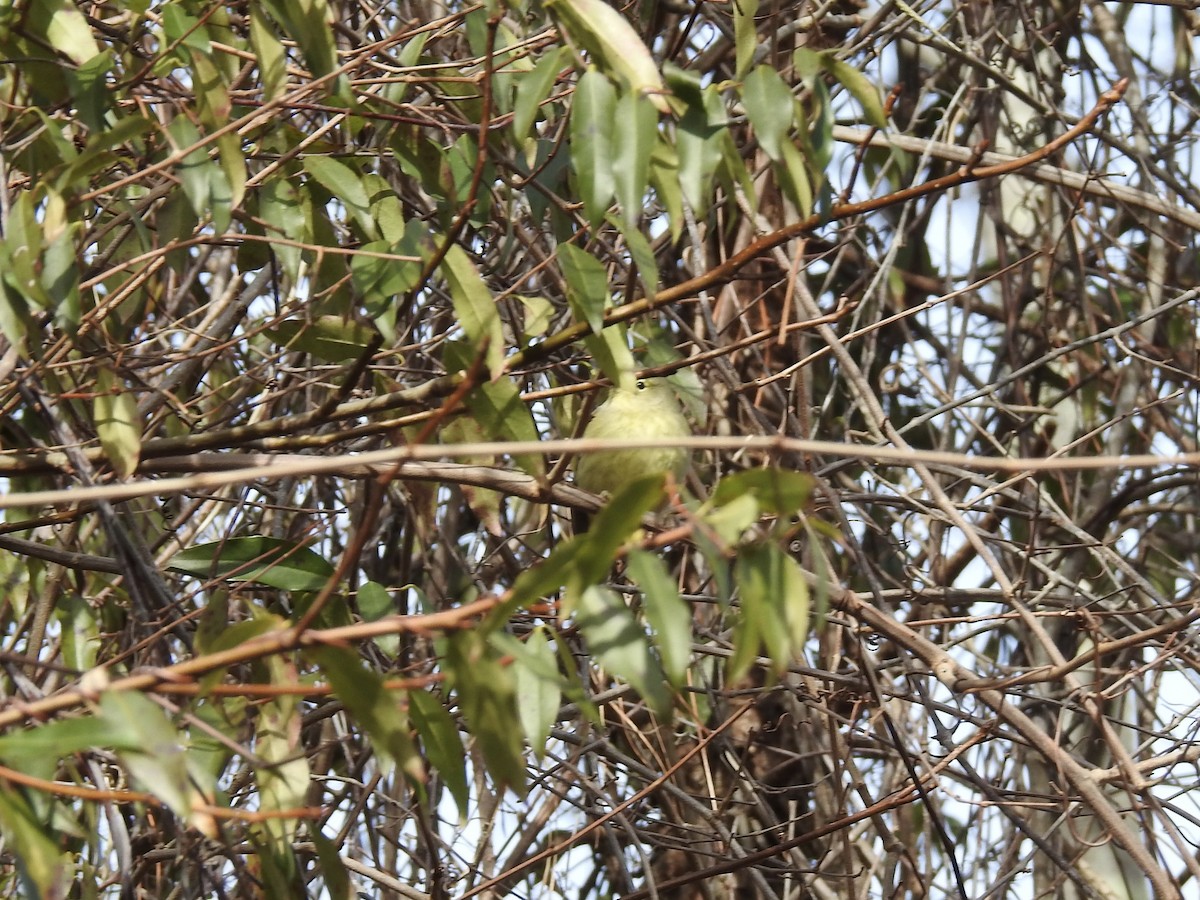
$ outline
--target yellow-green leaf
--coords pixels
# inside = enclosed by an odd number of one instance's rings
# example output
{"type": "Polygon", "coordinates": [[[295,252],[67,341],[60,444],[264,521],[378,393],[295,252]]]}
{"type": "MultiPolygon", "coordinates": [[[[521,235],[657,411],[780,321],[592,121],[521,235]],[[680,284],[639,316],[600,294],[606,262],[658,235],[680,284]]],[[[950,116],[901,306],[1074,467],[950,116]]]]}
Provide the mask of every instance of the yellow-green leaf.
{"type": "Polygon", "coordinates": [[[813,210],[813,191],[808,172],[808,165],[803,155],[794,144],[784,141],[781,145],[783,163],[777,164],[781,184],[788,198],[795,206],[801,216],[808,216],[813,210]]]}
{"type": "Polygon", "coordinates": [[[49,45],[65,55],[77,64],[83,64],[101,51],[93,35],[91,28],[81,12],[70,0],[39,0],[28,5],[26,26],[32,33],[42,35],[49,45]]]}
{"type": "Polygon", "coordinates": [[[812,492],[813,478],[808,474],[780,468],[755,468],[739,472],[722,479],[713,494],[713,503],[719,506],[727,503],[742,495],[752,496],[762,510],[781,516],[791,516],[806,504],[812,492]]]}
{"type": "Polygon", "coordinates": [[[619,596],[609,588],[592,586],[583,590],[578,598],[575,611],[575,621],[596,660],[614,674],[626,680],[641,694],[661,718],[669,714],[671,700],[661,666],[651,650],[647,635],[619,596]]]}
{"type": "Polygon", "coordinates": [[[734,570],[740,601],[740,621],[735,633],[735,652],[730,664],[730,679],[740,677],[760,650],[770,659],[776,672],[782,672],[801,648],[806,637],[809,621],[809,598],[807,585],[802,572],[794,560],[773,544],[744,547],[739,551],[734,570]]]}
{"type": "Polygon", "coordinates": [[[774,68],[762,64],[747,75],[742,88],[742,98],[749,121],[753,126],[760,145],[772,160],[780,160],[783,152],[781,146],[786,140],[794,120],[794,99],[788,86],[774,68]]]}
{"type": "Polygon", "coordinates": [[[492,635],[493,642],[505,652],[513,656],[518,700],[518,710],[523,732],[533,752],[539,759],[543,757],[546,743],[553,725],[557,721],[562,695],[563,678],[559,671],[558,658],[548,638],[545,626],[539,624],[523,642],[505,632],[498,632],[492,635]]]}
{"type": "Polygon", "coordinates": [[[520,143],[525,139],[537,117],[539,111],[565,62],[565,55],[570,51],[561,47],[547,52],[529,72],[522,75],[517,83],[512,126],[513,138],[520,143]]]}
{"type": "Polygon", "coordinates": [[[441,776],[464,817],[468,814],[469,793],[466,769],[466,757],[458,727],[437,696],[420,689],[413,689],[408,694],[410,716],[420,735],[425,758],[441,776]]]}
{"type": "Polygon", "coordinates": [[[666,675],[673,685],[681,684],[691,662],[692,620],[690,609],[681,596],[675,582],[660,556],[634,549],[626,558],[630,578],[642,589],[642,605],[647,619],[652,629],[666,675]]]}
{"type": "Polygon", "coordinates": [[[756,17],[760,0],[739,0],[733,4],[733,14],[735,38],[736,77],[740,77],[748,71],[759,45],[756,17]]]}
{"type": "Polygon", "coordinates": [[[503,327],[492,295],[466,251],[457,245],[452,245],[445,257],[440,268],[446,279],[458,321],[474,345],[478,348],[486,344],[486,367],[490,375],[497,376],[503,371],[505,348],[503,327]]]}
{"type": "Polygon", "coordinates": [[[653,56],[628,21],[615,9],[602,0],[548,0],[545,4],[569,39],[588,53],[590,59],[608,75],[637,93],[645,95],[660,112],[670,111],[665,98],[666,90],[653,56]]]}
{"type": "Polygon", "coordinates": [[[349,166],[333,158],[316,155],[305,155],[303,161],[304,170],[335,199],[346,207],[369,239],[374,239],[377,235],[377,227],[371,212],[369,198],[360,175],[349,166]]]}
{"type": "Polygon", "coordinates": [[[121,733],[132,733],[137,736],[135,744],[119,750],[119,755],[127,767],[135,785],[152,793],[182,818],[190,820],[196,791],[189,777],[183,745],[179,735],[163,709],[141,694],[134,692],[106,692],[101,699],[99,720],[121,733]]]}
{"type": "Polygon", "coordinates": [[[94,401],[93,415],[104,454],[120,477],[127,478],[136,471],[140,457],[142,430],[142,424],[134,394],[125,390],[112,371],[106,368],[100,368],[97,377],[97,394],[94,401]]]}
{"type": "Polygon", "coordinates": [[[317,662],[333,689],[336,697],[343,703],[353,720],[354,727],[365,731],[372,741],[375,754],[399,766],[416,790],[423,793],[425,776],[424,764],[417,753],[398,693],[386,689],[380,675],[367,669],[354,651],[341,647],[328,646],[309,650],[308,654],[317,662]]]}
{"type": "Polygon", "coordinates": [[[589,67],[577,85],[570,120],[571,163],[577,178],[579,194],[584,206],[585,214],[592,225],[601,221],[614,195],[615,187],[612,138],[615,118],[616,93],[609,81],[593,67],[589,67]]]}
{"type": "Polygon", "coordinates": [[[281,94],[286,84],[286,52],[260,7],[256,4],[250,4],[250,37],[261,75],[264,99],[273,100],[281,94]]]}
{"type": "Polygon", "coordinates": [[[520,730],[514,726],[518,719],[516,696],[512,675],[508,667],[501,665],[497,654],[479,630],[453,632],[445,641],[444,669],[466,719],[469,730],[477,742],[487,768],[496,782],[521,794],[525,793],[525,767],[520,730]]]}
{"type": "MultiPolygon", "coordinates": [[[[299,745],[301,722],[295,697],[283,696],[260,705],[256,719],[255,758],[262,762],[256,768],[259,784],[259,807],[262,811],[280,813],[304,806],[311,774],[304,748],[299,745]]],[[[268,817],[260,826],[262,832],[280,852],[295,837],[299,821],[286,817],[268,817]]]]}
{"type": "Polygon", "coordinates": [[[657,136],[657,113],[644,97],[634,92],[627,92],[617,100],[615,112],[613,171],[616,194],[624,222],[633,227],[640,220],[648,181],[650,160],[657,136]]]}
{"type": "Polygon", "coordinates": [[[827,71],[850,92],[863,108],[867,121],[872,125],[879,128],[887,128],[887,121],[880,95],[876,87],[865,74],[849,63],[836,57],[832,52],[822,53],[822,60],[827,71]]]}
{"type": "Polygon", "coordinates": [[[546,335],[555,312],[555,304],[543,297],[520,295],[515,295],[514,298],[521,303],[525,310],[522,333],[527,341],[546,335]]]}

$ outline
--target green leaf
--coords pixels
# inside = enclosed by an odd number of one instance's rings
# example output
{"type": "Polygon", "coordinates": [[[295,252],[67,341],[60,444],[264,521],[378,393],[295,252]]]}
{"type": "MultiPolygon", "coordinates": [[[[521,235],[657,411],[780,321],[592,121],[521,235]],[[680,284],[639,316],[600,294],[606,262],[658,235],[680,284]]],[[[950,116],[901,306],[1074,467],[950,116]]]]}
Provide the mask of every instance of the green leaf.
{"type": "Polygon", "coordinates": [[[773,544],[744,547],[739,551],[733,573],[739,590],[741,621],[744,627],[742,635],[735,634],[735,655],[730,664],[730,679],[735,680],[743,674],[751,656],[756,655],[760,646],[772,662],[776,673],[782,673],[801,649],[806,638],[809,622],[809,594],[803,572],[793,559],[773,544]]]}
{"type": "MultiPolygon", "coordinates": [[[[388,590],[375,581],[366,581],[359,585],[356,594],[357,608],[363,620],[367,622],[374,622],[397,613],[396,603],[388,590]]],[[[375,645],[386,654],[395,655],[399,650],[400,640],[397,634],[375,637],[375,645]]]]}
{"type": "Polygon", "coordinates": [[[260,4],[250,4],[250,38],[259,69],[264,99],[269,101],[278,98],[286,88],[286,51],[265,17],[260,4]]]}
{"type": "Polygon", "coordinates": [[[658,282],[658,268],[652,247],[646,237],[634,224],[622,219],[617,223],[625,240],[629,253],[637,267],[639,279],[642,284],[647,299],[653,299],[657,292],[658,282]]]}
{"type": "MultiPolygon", "coordinates": [[[[72,331],[78,327],[82,316],[79,286],[79,271],[76,255],[76,238],[81,229],[80,223],[65,223],[52,238],[48,211],[46,229],[49,241],[43,256],[41,282],[45,293],[55,304],[53,311],[56,325],[65,331],[72,331]]],[[[58,203],[62,202],[58,194],[52,194],[58,203]]],[[[47,203],[48,207],[56,204],[52,201],[47,203]]]]}
{"type": "MultiPolygon", "coordinates": [[[[496,536],[502,535],[504,527],[501,517],[504,496],[500,492],[479,486],[463,484],[460,488],[464,498],[487,531],[496,536]]],[[[442,443],[448,444],[485,442],[493,439],[493,435],[485,430],[477,414],[470,416],[456,416],[441,428],[439,436],[442,443]]],[[[489,453],[482,453],[458,458],[460,463],[497,466],[497,455],[489,453]]],[[[470,577],[458,579],[454,592],[461,596],[461,592],[474,592],[470,577]]],[[[477,404],[487,409],[488,404],[480,398],[468,397],[467,403],[473,410],[477,404]]],[[[448,353],[445,362],[450,363],[451,359],[448,353]]]]}
{"type": "MultiPolygon", "coordinates": [[[[283,812],[304,806],[312,775],[304,748],[300,743],[301,720],[296,697],[284,695],[260,705],[255,722],[255,758],[263,764],[255,766],[259,789],[259,808],[266,812],[283,812]]],[[[276,853],[283,853],[295,838],[299,824],[295,819],[271,817],[259,824],[260,833],[264,834],[276,853]]],[[[281,659],[272,664],[273,675],[272,682],[282,681],[290,675],[281,659]]]]}
{"type": "Polygon", "coordinates": [[[782,145],[793,125],[795,101],[788,86],[774,68],[763,65],[755,68],[745,79],[741,93],[747,116],[754,129],[760,145],[769,158],[775,161],[780,160],[783,154],[782,145]]]}
{"type": "Polygon", "coordinates": [[[733,651],[727,662],[725,678],[728,684],[735,684],[741,681],[754,665],[759,654],[762,643],[762,631],[777,623],[763,621],[767,618],[754,605],[756,601],[752,600],[748,610],[744,601],[738,610],[733,631],[733,651]]]}
{"type": "Polygon", "coordinates": [[[557,205],[557,197],[567,195],[573,195],[573,189],[569,184],[572,163],[569,152],[561,152],[561,142],[545,138],[538,138],[534,144],[534,159],[531,165],[533,170],[531,189],[525,193],[530,207],[531,222],[540,227],[548,225],[557,239],[564,240],[575,231],[575,227],[557,205]]]}
{"type": "MultiPolygon", "coordinates": [[[[627,484],[614,494],[602,510],[595,516],[590,534],[596,535],[610,529],[615,537],[619,534],[630,535],[640,527],[641,520],[662,502],[664,482],[662,474],[655,474],[630,480],[627,484]]],[[[614,550],[626,538],[622,537],[613,546],[614,550]]]]}
{"type": "MultiPolygon", "coordinates": [[[[303,210],[298,192],[286,177],[275,177],[268,180],[258,188],[259,208],[260,214],[268,226],[267,236],[278,235],[298,243],[308,243],[311,238],[311,229],[303,210]]],[[[299,277],[302,249],[292,244],[279,242],[271,245],[283,266],[283,270],[293,283],[299,277]]]]}
{"type": "Polygon", "coordinates": [[[800,215],[806,217],[811,214],[813,207],[813,194],[812,187],[808,174],[808,166],[802,153],[791,142],[784,142],[781,146],[783,157],[782,165],[776,164],[781,184],[789,200],[796,208],[800,215]]]}
{"type": "Polygon", "coordinates": [[[213,215],[214,228],[219,232],[228,231],[232,219],[233,211],[240,207],[244,198],[247,177],[246,173],[245,154],[238,136],[232,133],[227,133],[218,138],[216,143],[220,180],[214,178],[213,215]]]}
{"type": "MultiPolygon", "coordinates": [[[[217,166],[208,172],[209,200],[207,212],[212,218],[212,226],[219,232],[226,232],[233,217],[233,210],[240,205],[246,182],[246,156],[237,135],[230,133],[215,139],[217,166]]],[[[191,50],[193,88],[200,119],[210,132],[215,132],[229,121],[230,110],[229,93],[224,77],[209,53],[191,50]]]]}
{"type": "Polygon", "coordinates": [[[292,541],[261,536],[248,536],[192,546],[175,555],[170,562],[171,569],[203,578],[222,578],[237,581],[252,581],[289,591],[320,591],[334,574],[334,567],[324,558],[292,541]]]}
{"type": "Polygon", "coordinates": [[[212,47],[206,29],[202,27],[199,20],[185,10],[183,4],[169,4],[164,7],[162,16],[163,34],[166,44],[193,49],[202,54],[211,55],[212,47]]]}
{"type": "Polygon", "coordinates": [[[37,0],[26,5],[24,26],[30,34],[42,37],[49,46],[62,53],[78,65],[82,65],[101,51],[93,35],[91,27],[79,9],[69,0],[37,0]]]}
{"type": "Polygon", "coordinates": [[[793,52],[793,64],[800,79],[809,84],[813,83],[824,70],[825,66],[821,52],[802,47],[793,52]]]}
{"type": "Polygon", "coordinates": [[[106,77],[113,67],[114,55],[109,49],[97,54],[76,70],[66,72],[67,80],[81,120],[93,134],[107,127],[106,119],[114,95],[107,83],[106,77]]]}
{"type": "Polygon", "coordinates": [[[821,178],[832,157],[833,150],[836,143],[833,139],[832,130],[834,123],[833,111],[828,89],[824,81],[820,79],[814,79],[811,84],[812,99],[810,105],[810,115],[813,120],[812,124],[805,129],[803,144],[811,171],[821,178]]]}
{"type": "Polygon", "coordinates": [[[681,597],[677,585],[660,556],[638,550],[631,550],[627,557],[627,570],[632,581],[642,589],[644,611],[652,629],[666,675],[673,685],[681,685],[691,663],[692,617],[690,609],[681,597]]]}
{"type": "Polygon", "coordinates": [[[182,742],[174,726],[160,707],[140,693],[108,691],[100,699],[100,719],[118,734],[133,734],[133,745],[126,744],[118,753],[136,784],[154,795],[185,820],[191,820],[196,789],[191,784],[182,742]]]}
{"type": "Polygon", "coordinates": [[[306,172],[352,215],[368,239],[377,238],[378,229],[371,213],[369,198],[360,176],[355,170],[341,162],[330,157],[305,154],[303,160],[303,165],[306,172]]]}
{"type": "Polygon", "coordinates": [[[227,124],[230,116],[231,106],[228,90],[223,74],[214,62],[210,50],[193,50],[190,54],[193,72],[193,89],[200,120],[210,132],[215,131],[227,124]]]}
{"type": "Polygon", "coordinates": [[[683,211],[683,195],[680,185],[680,175],[679,158],[676,148],[667,143],[661,132],[651,158],[650,183],[659,201],[664,207],[669,223],[672,242],[678,241],[682,234],[685,222],[683,211]]]}
{"type": "Polygon", "coordinates": [[[563,690],[563,678],[559,671],[557,655],[552,647],[544,625],[537,625],[523,642],[504,632],[492,634],[493,643],[513,656],[519,714],[523,733],[537,759],[543,758],[547,741],[554,724],[558,719],[563,690]]]}
{"type": "Polygon", "coordinates": [[[389,145],[402,171],[422,185],[427,190],[434,192],[437,197],[441,195],[440,179],[443,167],[446,163],[446,153],[443,148],[426,137],[423,133],[411,128],[396,128],[393,132],[389,145]]]}
{"type": "Polygon", "coordinates": [[[479,630],[454,632],[446,640],[444,669],[468,724],[468,728],[483,755],[485,766],[497,784],[523,794],[525,790],[525,767],[513,679],[510,671],[500,664],[498,656],[479,630]]]}
{"type": "MultiPolygon", "coordinates": [[[[471,195],[471,190],[478,153],[477,140],[472,134],[462,134],[450,148],[441,153],[441,171],[444,194],[450,202],[445,210],[456,213],[471,195]]],[[[475,195],[475,202],[471,210],[470,221],[476,225],[482,225],[488,221],[492,192],[483,191],[475,195]]],[[[485,161],[483,184],[489,184],[493,178],[490,163],[485,161]]]]}
{"type": "Polygon", "coordinates": [[[53,721],[28,730],[16,732],[0,737],[0,757],[13,766],[31,774],[49,776],[62,758],[90,749],[105,748],[116,750],[136,749],[140,738],[131,723],[114,722],[94,716],[82,716],[77,718],[53,721]]]}
{"type": "Polygon", "coordinates": [[[388,591],[376,581],[367,581],[360,585],[356,594],[358,609],[365,621],[372,622],[382,619],[397,612],[395,602],[388,591]]]}
{"type": "Polygon", "coordinates": [[[256,859],[255,882],[262,897],[293,897],[304,896],[304,887],[299,878],[296,855],[289,849],[281,848],[274,842],[264,838],[260,827],[251,827],[247,833],[256,859]]]}
{"type": "Polygon", "coordinates": [[[757,521],[760,510],[757,500],[750,493],[739,493],[722,500],[718,505],[714,497],[700,513],[700,518],[717,539],[727,545],[737,543],[742,537],[746,530],[757,521]]]}
{"type": "Polygon", "coordinates": [[[327,646],[305,651],[316,661],[339,699],[354,719],[354,725],[365,731],[372,741],[374,750],[384,759],[399,766],[416,790],[423,793],[425,779],[424,766],[411,738],[407,721],[397,693],[386,689],[381,676],[365,667],[357,654],[346,648],[327,646]]]}
{"type": "Polygon", "coordinates": [[[779,516],[788,516],[797,512],[806,505],[811,495],[814,482],[812,476],[805,473],[777,468],[756,468],[742,471],[721,479],[712,496],[713,505],[722,506],[743,495],[752,496],[762,510],[779,516]]]}
{"type": "Polygon", "coordinates": [[[4,236],[2,259],[0,257],[0,277],[22,297],[42,309],[52,309],[55,305],[43,288],[40,277],[41,260],[44,247],[45,235],[35,209],[34,191],[19,191],[11,204],[2,232],[4,236]]]}
{"type": "Polygon", "coordinates": [[[577,570],[578,559],[587,549],[583,541],[576,539],[560,542],[543,561],[521,572],[517,577],[505,601],[488,616],[480,630],[485,633],[489,633],[503,626],[515,610],[556,595],[571,573],[577,570]]]}
{"type": "MultiPolygon", "coordinates": [[[[385,240],[394,245],[404,240],[407,233],[407,222],[401,201],[387,180],[374,173],[365,173],[362,178],[362,184],[369,198],[371,214],[385,240]]],[[[395,262],[389,261],[389,265],[395,266],[395,262]]]]}
{"type": "Polygon", "coordinates": [[[377,345],[379,341],[379,333],[374,327],[355,321],[349,321],[338,315],[318,316],[315,320],[291,319],[281,321],[265,332],[276,344],[295,350],[306,352],[320,359],[335,362],[344,362],[360,358],[369,347],[377,345]]]}
{"type": "Polygon", "coordinates": [[[218,603],[210,605],[206,613],[210,612],[220,615],[221,625],[205,645],[205,651],[214,653],[233,648],[280,628],[285,624],[281,618],[268,613],[263,613],[240,622],[228,623],[227,604],[218,603]]]}
{"type": "Polygon", "coordinates": [[[759,45],[756,18],[759,6],[759,0],[738,0],[733,5],[733,12],[735,39],[736,70],[735,77],[741,77],[748,71],[759,45]]]}
{"type": "Polygon", "coordinates": [[[65,592],[55,604],[55,616],[60,624],[62,647],[61,652],[63,664],[78,671],[85,671],[95,666],[100,645],[100,636],[96,610],[77,593],[65,592]]]}
{"type": "Polygon", "coordinates": [[[632,387],[636,380],[636,363],[628,345],[626,329],[623,325],[608,326],[598,334],[589,335],[584,341],[594,363],[599,369],[613,384],[628,389],[632,387]]]}
{"type": "Polygon", "coordinates": [[[99,438],[106,457],[120,477],[127,478],[137,470],[141,449],[142,425],[135,397],[132,392],[125,391],[113,372],[105,366],[97,370],[97,394],[93,402],[93,414],[99,438]]]}
{"type": "Polygon", "coordinates": [[[450,714],[434,694],[419,689],[408,692],[410,715],[421,737],[424,756],[431,766],[438,771],[456,802],[461,816],[467,817],[469,807],[469,792],[466,768],[466,757],[458,728],[450,714]]]}
{"type": "Polygon", "coordinates": [[[636,365],[628,346],[625,328],[621,326],[604,328],[603,314],[609,303],[608,276],[603,265],[594,256],[572,244],[560,244],[558,249],[561,268],[567,283],[567,294],[574,318],[578,321],[586,321],[594,332],[584,340],[596,366],[615,384],[628,386],[633,383],[636,365]]]}
{"type": "MultiPolygon", "coordinates": [[[[198,700],[191,708],[193,722],[188,734],[188,768],[190,773],[198,773],[203,782],[212,785],[219,778],[233,756],[233,752],[226,742],[220,741],[221,736],[244,733],[243,729],[248,719],[249,703],[244,697],[210,697],[198,700]]],[[[202,686],[206,687],[213,682],[205,682],[202,686]]]]}
{"type": "Polygon", "coordinates": [[[648,181],[651,155],[657,138],[657,111],[644,97],[629,91],[618,99],[615,109],[613,167],[615,191],[624,221],[632,230],[641,218],[648,181]]]}
{"type": "Polygon", "coordinates": [[[811,615],[816,621],[818,630],[824,626],[829,610],[830,586],[835,580],[832,574],[834,567],[821,541],[822,536],[838,543],[840,537],[835,528],[827,523],[806,516],[804,523],[804,530],[813,558],[814,583],[811,588],[815,591],[815,596],[810,597],[811,615]]]}
{"type": "Polygon", "coordinates": [[[52,838],[52,832],[34,814],[28,803],[16,792],[0,784],[0,831],[3,835],[5,844],[12,850],[26,897],[35,898],[66,897],[71,884],[73,868],[71,854],[61,852],[52,838]]]}
{"type": "MultiPolygon", "coordinates": [[[[482,384],[468,395],[467,402],[478,423],[490,439],[505,441],[538,441],[540,437],[529,406],[521,400],[521,392],[516,382],[508,378],[503,378],[482,384]]],[[[545,459],[541,454],[522,454],[514,458],[521,470],[536,477],[544,475],[546,470],[545,459]]]]}
{"type": "Polygon", "coordinates": [[[679,162],[680,189],[698,218],[705,215],[711,202],[713,176],[721,160],[721,137],[726,134],[727,116],[722,98],[715,86],[708,86],[701,95],[701,102],[689,104],[676,129],[676,139],[679,162]]]}
{"type": "Polygon", "coordinates": [[[537,117],[542,103],[547,97],[559,73],[565,64],[568,51],[564,46],[549,51],[540,59],[531,71],[521,76],[517,84],[512,124],[513,139],[518,145],[524,141],[537,117]]]}
{"type": "Polygon", "coordinates": [[[200,133],[185,116],[176,116],[166,130],[176,152],[189,147],[196,147],[184,156],[174,171],[195,214],[202,219],[209,215],[213,179],[217,170],[205,148],[196,146],[201,140],[200,133]]]}
{"type": "Polygon", "coordinates": [[[329,20],[333,8],[321,0],[264,0],[264,4],[272,16],[290,37],[296,41],[314,76],[319,77],[330,74],[338,63],[329,20]]]}
{"type": "Polygon", "coordinates": [[[361,895],[355,889],[335,844],[325,836],[317,826],[310,827],[309,834],[317,852],[321,880],[331,900],[354,900],[361,895]]]}
{"type": "Polygon", "coordinates": [[[466,251],[456,244],[449,248],[440,268],[447,281],[457,320],[477,349],[485,347],[487,372],[493,377],[498,377],[504,370],[505,345],[503,327],[493,296],[466,251]]]}
{"type": "Polygon", "coordinates": [[[664,482],[663,475],[653,475],[632,480],[613,495],[601,510],[594,516],[586,533],[575,538],[584,547],[577,561],[577,569],[569,582],[579,586],[595,584],[603,580],[611,568],[617,552],[641,526],[642,518],[662,503],[664,482]]]}
{"type": "Polygon", "coordinates": [[[558,255],[563,275],[566,280],[568,301],[576,321],[586,321],[596,335],[603,329],[603,316],[609,297],[607,273],[602,263],[588,252],[573,244],[559,244],[558,255]]]}
{"type": "Polygon", "coordinates": [[[671,697],[665,686],[665,677],[659,662],[652,652],[647,636],[620,597],[610,589],[593,585],[584,589],[577,599],[574,612],[575,622],[597,662],[617,676],[629,682],[661,718],[666,718],[670,712],[671,697]]]}
{"type": "Polygon", "coordinates": [[[593,67],[589,67],[578,81],[571,110],[570,129],[571,164],[576,174],[579,194],[587,219],[594,225],[602,220],[613,198],[616,185],[614,175],[613,138],[616,110],[616,92],[609,81],[593,67]]]}
{"type": "Polygon", "coordinates": [[[634,93],[644,96],[662,113],[670,112],[664,95],[666,91],[653,56],[628,21],[615,9],[602,0],[546,0],[545,4],[569,39],[588,53],[591,61],[602,69],[606,75],[618,81],[634,93]]]}
{"type": "Polygon", "coordinates": [[[832,52],[826,51],[821,54],[823,64],[826,70],[849,91],[862,107],[867,120],[872,125],[878,128],[887,128],[887,120],[878,90],[865,74],[846,61],[840,59],[832,52]]]}
{"type": "MultiPolygon", "coordinates": [[[[434,251],[432,239],[425,225],[417,219],[406,221],[402,236],[387,252],[402,258],[378,259],[369,264],[363,262],[363,255],[356,255],[352,260],[351,267],[356,279],[368,277],[368,273],[377,279],[370,287],[363,290],[365,307],[383,334],[394,335],[397,313],[403,304],[397,303],[397,297],[408,293],[418,285],[423,263],[434,251]]],[[[383,246],[368,243],[364,248],[383,246]]]]}

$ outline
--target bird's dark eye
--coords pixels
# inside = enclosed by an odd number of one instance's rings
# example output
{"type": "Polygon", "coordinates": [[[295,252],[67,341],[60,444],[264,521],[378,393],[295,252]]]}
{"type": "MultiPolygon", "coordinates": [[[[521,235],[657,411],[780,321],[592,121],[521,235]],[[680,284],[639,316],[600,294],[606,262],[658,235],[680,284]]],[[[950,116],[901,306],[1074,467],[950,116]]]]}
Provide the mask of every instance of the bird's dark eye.
{"type": "Polygon", "coordinates": [[[645,380],[639,380],[636,382],[636,386],[639,391],[644,390],[647,386],[645,380]]]}

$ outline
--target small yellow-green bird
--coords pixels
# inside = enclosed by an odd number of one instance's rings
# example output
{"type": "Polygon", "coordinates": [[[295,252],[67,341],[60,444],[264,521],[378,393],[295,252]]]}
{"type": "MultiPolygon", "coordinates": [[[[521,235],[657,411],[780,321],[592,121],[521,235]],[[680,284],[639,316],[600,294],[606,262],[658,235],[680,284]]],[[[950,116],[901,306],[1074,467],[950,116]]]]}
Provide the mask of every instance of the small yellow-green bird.
{"type": "MultiPolygon", "coordinates": [[[[583,434],[585,439],[606,440],[643,440],[691,437],[692,430],[670,386],[663,379],[642,379],[632,387],[614,387],[606,401],[594,412],[583,434]]],[[[681,446],[667,446],[603,451],[581,455],[575,463],[576,485],[594,493],[615,493],[630,481],[654,474],[673,473],[676,479],[681,479],[687,471],[691,457],[691,449],[681,446]]]]}

